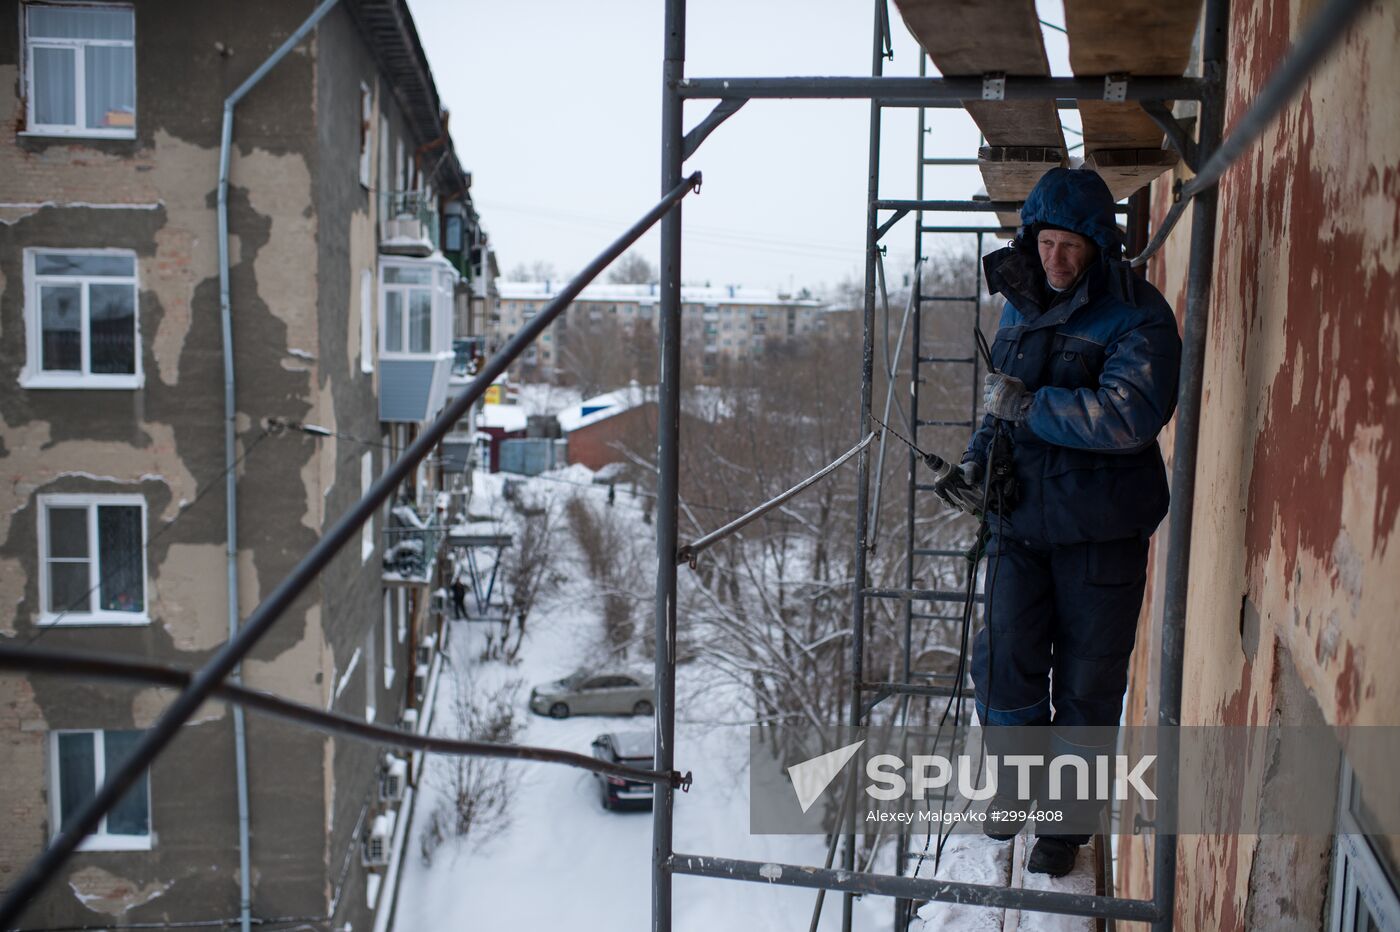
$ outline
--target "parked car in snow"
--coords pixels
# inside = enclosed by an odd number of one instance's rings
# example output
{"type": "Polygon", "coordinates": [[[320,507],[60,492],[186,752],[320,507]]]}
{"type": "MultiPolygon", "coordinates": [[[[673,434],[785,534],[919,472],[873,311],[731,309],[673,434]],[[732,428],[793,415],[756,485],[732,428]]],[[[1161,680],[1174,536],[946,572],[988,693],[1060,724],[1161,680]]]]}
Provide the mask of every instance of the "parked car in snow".
{"type": "Polygon", "coordinates": [[[581,669],[563,679],[538,686],[531,690],[530,707],[535,713],[558,718],[566,718],[573,714],[632,715],[650,715],[653,711],[653,686],[648,678],[630,673],[581,669]]]}
{"type": "MultiPolygon", "coordinates": [[[[626,731],[599,735],[592,743],[592,755],[601,760],[649,770],[653,768],[654,735],[647,731],[626,731]]],[[[604,809],[635,808],[651,809],[655,786],[648,782],[616,776],[595,773],[599,787],[601,804],[604,809]]]]}

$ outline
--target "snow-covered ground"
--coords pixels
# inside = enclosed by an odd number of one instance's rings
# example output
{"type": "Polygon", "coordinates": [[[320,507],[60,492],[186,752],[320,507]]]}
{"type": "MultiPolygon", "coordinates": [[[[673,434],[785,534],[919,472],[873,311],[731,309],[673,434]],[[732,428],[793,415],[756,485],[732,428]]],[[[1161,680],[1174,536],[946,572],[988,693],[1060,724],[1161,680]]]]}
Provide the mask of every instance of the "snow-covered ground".
{"type": "MultiPolygon", "coordinates": [[[[443,789],[439,762],[431,761],[424,776],[406,850],[395,928],[401,932],[447,929],[486,932],[521,929],[615,932],[650,928],[651,813],[603,811],[592,774],[559,765],[512,764],[515,787],[508,825],[492,834],[444,844],[427,867],[419,856],[419,837],[443,789]]],[[[748,729],[744,724],[714,724],[743,718],[742,707],[712,690],[698,690],[704,669],[695,663],[680,669],[676,766],[694,772],[694,786],[675,801],[674,849],[680,852],[799,864],[822,864],[825,839],[809,836],[757,836],[749,834],[748,729]]],[[[602,732],[651,727],[652,718],[586,717],[556,720],[533,715],[526,709],[529,688],[569,673],[602,644],[602,623],[592,606],[590,582],[578,568],[566,525],[561,520],[556,539],[568,582],[531,616],[519,664],[480,661],[481,625],[453,621],[450,641],[451,661],[438,692],[434,733],[450,733],[457,676],[474,678],[479,689],[512,679],[524,680],[519,699],[520,743],[590,752],[591,741],[602,732]]],[[[675,877],[673,884],[675,930],[807,930],[816,891],[694,877],[675,877]]],[[[588,495],[604,503],[607,489],[571,484],[579,467],[571,467],[566,481],[528,480],[525,491],[530,497],[588,495]]],[[[477,473],[471,512],[500,514],[501,477],[477,473]]],[[[893,902],[881,897],[857,901],[857,928],[890,928],[893,902]]],[[[841,897],[827,896],[821,929],[840,928],[841,897]]],[[[637,540],[649,539],[654,531],[642,523],[637,509],[637,540]]],[[[645,613],[638,626],[651,623],[645,613]]]]}

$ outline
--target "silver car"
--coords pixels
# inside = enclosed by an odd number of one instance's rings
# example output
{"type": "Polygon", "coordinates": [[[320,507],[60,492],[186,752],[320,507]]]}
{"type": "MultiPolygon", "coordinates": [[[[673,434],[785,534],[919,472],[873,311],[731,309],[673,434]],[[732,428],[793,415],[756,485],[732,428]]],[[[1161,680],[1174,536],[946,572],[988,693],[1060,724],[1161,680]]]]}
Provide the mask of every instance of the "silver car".
{"type": "Polygon", "coordinates": [[[535,687],[530,694],[530,709],[536,713],[562,719],[577,714],[624,715],[650,715],[653,711],[653,686],[648,678],[628,673],[591,671],[582,669],[563,679],[535,687]]]}

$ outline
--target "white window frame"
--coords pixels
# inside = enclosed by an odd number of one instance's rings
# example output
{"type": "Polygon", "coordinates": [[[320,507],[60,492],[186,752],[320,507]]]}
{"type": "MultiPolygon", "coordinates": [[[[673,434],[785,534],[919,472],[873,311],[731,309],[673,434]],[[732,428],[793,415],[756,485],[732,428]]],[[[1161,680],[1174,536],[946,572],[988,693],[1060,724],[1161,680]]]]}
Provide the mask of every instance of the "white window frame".
{"type": "Polygon", "coordinates": [[[377,292],[378,351],[382,359],[422,360],[432,358],[450,358],[453,287],[448,280],[450,269],[441,259],[433,260],[396,258],[381,261],[378,268],[379,286],[377,292]],[[412,351],[406,348],[410,345],[411,320],[408,294],[417,289],[427,289],[430,298],[429,331],[428,349],[422,351],[412,351]],[[389,291],[403,294],[400,328],[400,344],[403,349],[391,351],[387,349],[388,326],[387,315],[389,291]],[[395,268],[427,272],[428,281],[423,283],[388,283],[386,270],[395,268]]]}
{"type": "MultiPolygon", "coordinates": [[[[362,564],[367,562],[375,552],[374,516],[372,513],[361,527],[362,564]]],[[[373,451],[365,451],[361,458],[361,499],[367,494],[374,480],[374,474],[373,451]]]]}
{"type": "Polygon", "coordinates": [[[379,135],[377,175],[378,179],[378,196],[379,213],[388,213],[392,189],[390,153],[391,149],[391,131],[387,117],[381,106],[378,122],[379,135]]]}
{"type": "MultiPolygon", "coordinates": [[[[86,114],[85,48],[89,46],[128,47],[133,48],[133,71],[135,67],[135,14],[134,5],[123,3],[40,4],[21,3],[23,22],[21,26],[24,72],[22,85],[27,104],[24,135],[45,136],[70,136],[96,138],[135,139],[136,127],[105,128],[85,126],[86,114]],[[133,18],[133,39],[37,38],[32,40],[28,34],[28,9],[33,6],[65,6],[130,10],[133,18]],[[73,125],[37,123],[35,113],[33,51],[36,47],[73,49],[75,62],[74,114],[79,123],[73,125]]],[[[133,119],[139,118],[139,108],[134,97],[139,89],[133,73],[133,119]]]]}
{"type": "Polygon", "coordinates": [[[45,494],[38,496],[36,514],[39,562],[39,580],[40,612],[36,623],[43,626],[145,625],[150,623],[151,588],[147,565],[148,521],[146,501],[143,496],[126,494],[45,494]],[[49,608],[49,532],[48,509],[52,507],[69,508],[86,507],[89,554],[89,606],[100,592],[101,571],[97,532],[97,506],[139,506],[141,514],[141,575],[143,587],[143,612],[117,612],[99,609],[86,612],[72,611],[53,612],[49,608]]]}
{"type": "Polygon", "coordinates": [[[401,644],[406,640],[408,623],[406,587],[394,587],[396,594],[396,605],[398,625],[397,630],[398,640],[401,644]]]}
{"type": "Polygon", "coordinates": [[[366,708],[365,713],[365,721],[372,723],[377,719],[377,680],[379,676],[376,659],[377,639],[379,635],[378,626],[371,623],[368,630],[365,645],[365,666],[364,675],[366,708]]]}
{"type": "Polygon", "coordinates": [[[377,306],[375,302],[376,291],[373,271],[367,267],[361,270],[360,291],[360,369],[363,374],[373,374],[375,367],[376,344],[375,337],[375,322],[377,318],[377,306]]]}
{"type": "Polygon", "coordinates": [[[1340,770],[1337,830],[1334,836],[1333,865],[1329,887],[1329,907],[1324,929],[1328,932],[1347,932],[1356,927],[1358,910],[1365,910],[1374,922],[1373,928],[1386,929],[1400,927],[1400,898],[1369,838],[1367,826],[1363,826],[1356,813],[1360,808],[1359,791],[1354,771],[1349,761],[1343,756],[1340,770]]]}
{"type": "Polygon", "coordinates": [[[374,143],[373,133],[374,123],[374,112],[372,91],[367,83],[360,82],[360,92],[361,128],[359,160],[359,181],[362,187],[368,189],[371,185],[371,161],[374,143]]]}
{"type": "Polygon", "coordinates": [[[26,336],[26,361],[19,378],[21,386],[28,389],[137,389],[143,382],[139,262],[135,252],[129,249],[97,248],[32,247],[24,249],[24,309],[26,336]],[[89,288],[93,285],[131,285],[134,293],[135,318],[133,323],[134,372],[130,374],[89,373],[91,334],[89,315],[89,288]],[[80,371],[42,369],[42,311],[39,300],[39,286],[52,284],[78,285],[81,289],[82,342],[80,371]],[[118,256],[132,259],[134,273],[130,276],[66,275],[37,275],[36,258],[50,254],[100,256],[118,256]]]}
{"type": "MultiPolygon", "coordinates": [[[[93,734],[94,772],[94,794],[105,783],[105,729],[64,729],[50,731],[49,750],[50,838],[57,838],[63,822],[60,774],[59,736],[66,734],[93,734]]],[[[151,781],[149,769],[146,778],[147,806],[147,834],[140,835],[106,834],[107,816],[103,817],[97,829],[80,843],[78,850],[89,851],[152,851],[155,834],[153,829],[154,813],[151,803],[151,781]]]]}
{"type": "Polygon", "coordinates": [[[394,651],[395,642],[394,635],[394,620],[386,588],[382,622],[384,655],[383,660],[383,670],[384,686],[386,690],[392,687],[396,673],[394,651]]]}

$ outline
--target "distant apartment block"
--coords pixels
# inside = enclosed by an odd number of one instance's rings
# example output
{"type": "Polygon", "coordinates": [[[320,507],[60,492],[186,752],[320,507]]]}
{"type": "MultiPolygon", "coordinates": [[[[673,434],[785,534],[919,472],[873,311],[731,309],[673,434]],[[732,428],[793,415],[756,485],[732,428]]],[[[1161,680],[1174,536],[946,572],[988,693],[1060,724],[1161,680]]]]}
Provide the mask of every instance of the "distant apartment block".
{"type": "MultiPolygon", "coordinates": [[[[777,343],[820,335],[839,336],[849,324],[850,313],[831,309],[818,300],[754,288],[686,286],[682,289],[683,353],[701,363],[704,374],[713,376],[721,359],[738,360],[758,357],[777,343]]],[[[590,364],[587,341],[616,334],[636,337],[639,328],[656,328],[660,293],[655,285],[596,284],[588,287],[525,354],[516,371],[525,378],[569,378],[571,369],[590,364]]],[[[499,281],[496,316],[487,323],[488,342],[494,349],[510,339],[557,294],[562,282],[499,281]]]]}

